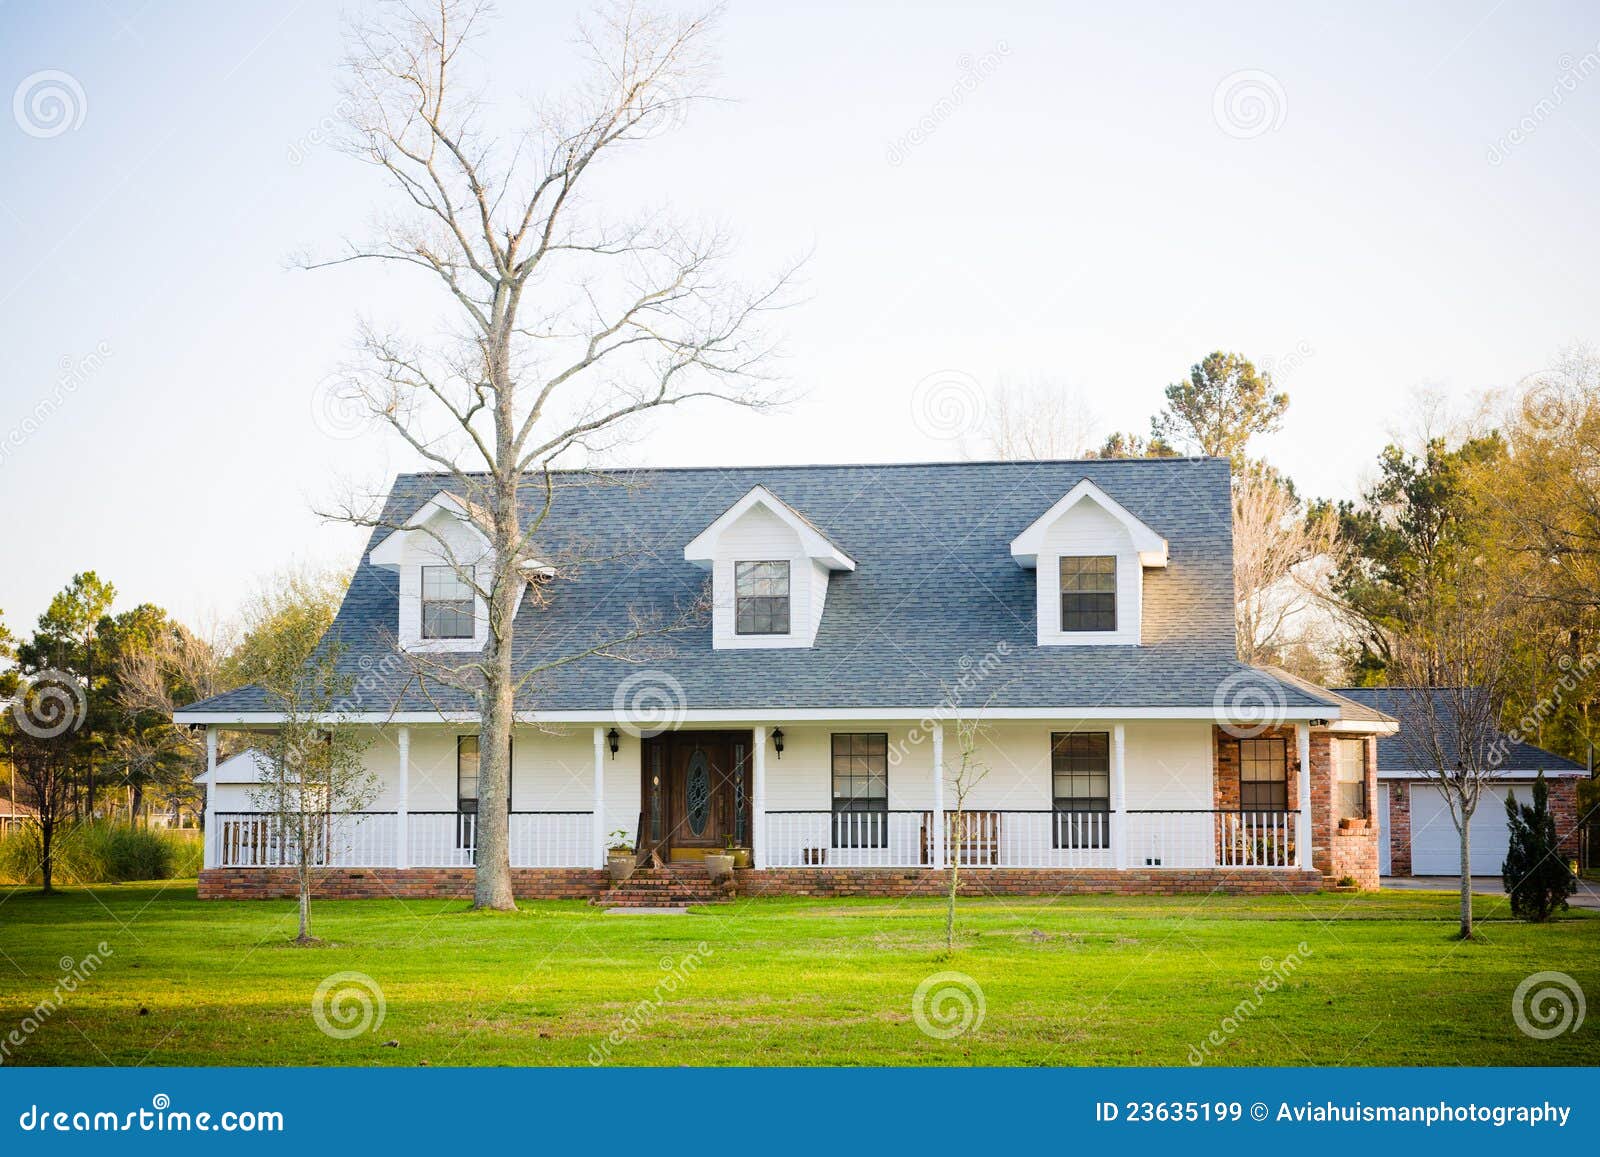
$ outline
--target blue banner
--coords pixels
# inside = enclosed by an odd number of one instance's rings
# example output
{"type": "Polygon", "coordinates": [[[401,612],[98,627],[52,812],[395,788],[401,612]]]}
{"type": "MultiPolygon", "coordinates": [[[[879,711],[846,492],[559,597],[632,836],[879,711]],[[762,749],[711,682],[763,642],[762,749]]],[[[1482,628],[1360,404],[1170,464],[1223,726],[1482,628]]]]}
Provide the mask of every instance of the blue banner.
{"type": "Polygon", "coordinates": [[[514,1153],[647,1150],[653,1153],[830,1154],[873,1150],[989,1154],[1028,1144],[1054,1151],[1089,1146],[1096,1152],[1151,1152],[1177,1144],[1202,1152],[1350,1153],[1353,1143],[1378,1153],[1419,1145],[1450,1145],[1452,1153],[1555,1147],[1576,1153],[1600,1138],[1596,1125],[1596,1069],[638,1069],[574,1070],[484,1069],[215,1069],[8,1069],[0,1072],[0,1153],[78,1150],[178,1153],[208,1149],[307,1153],[349,1146],[351,1152],[454,1153],[488,1143],[514,1153]]]}

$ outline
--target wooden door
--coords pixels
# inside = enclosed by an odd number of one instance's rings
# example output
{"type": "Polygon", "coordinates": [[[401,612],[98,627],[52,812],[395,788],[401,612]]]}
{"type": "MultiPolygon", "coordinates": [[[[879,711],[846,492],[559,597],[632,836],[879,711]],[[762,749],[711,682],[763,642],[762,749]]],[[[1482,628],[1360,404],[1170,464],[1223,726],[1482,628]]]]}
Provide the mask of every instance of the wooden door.
{"type": "Polygon", "coordinates": [[[678,858],[695,858],[733,843],[749,846],[749,732],[681,732],[662,737],[666,742],[665,766],[668,782],[664,793],[667,801],[666,830],[661,849],[664,855],[683,853],[678,858]]]}

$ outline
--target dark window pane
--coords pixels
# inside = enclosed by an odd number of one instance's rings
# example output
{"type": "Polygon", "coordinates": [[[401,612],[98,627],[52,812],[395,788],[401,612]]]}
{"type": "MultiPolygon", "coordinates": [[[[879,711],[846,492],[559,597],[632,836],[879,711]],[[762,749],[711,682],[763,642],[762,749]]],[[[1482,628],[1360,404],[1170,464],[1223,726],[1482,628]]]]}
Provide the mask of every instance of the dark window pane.
{"type": "Polygon", "coordinates": [[[475,599],[470,585],[451,566],[423,566],[422,571],[422,601],[421,630],[423,638],[438,639],[472,638],[474,634],[475,599]]]}
{"type": "Polygon", "coordinates": [[[790,629],[790,586],[789,565],[787,561],[756,561],[735,563],[735,629],[737,634],[788,634],[790,629]]]}
{"type": "Polygon", "coordinates": [[[831,738],[833,777],[833,846],[844,848],[886,848],[888,837],[887,796],[887,736],[883,733],[834,733],[831,738]]]}
{"type": "Polygon", "coordinates": [[[1114,556],[1081,556],[1060,558],[1061,629],[1065,632],[1084,631],[1108,631],[1116,629],[1116,560],[1114,556]]]}

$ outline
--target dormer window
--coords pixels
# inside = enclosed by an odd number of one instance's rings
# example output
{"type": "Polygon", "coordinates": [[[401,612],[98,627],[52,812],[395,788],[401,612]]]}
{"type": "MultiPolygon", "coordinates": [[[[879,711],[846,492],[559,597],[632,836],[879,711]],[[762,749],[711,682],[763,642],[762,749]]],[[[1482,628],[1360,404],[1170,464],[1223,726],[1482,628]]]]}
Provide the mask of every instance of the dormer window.
{"type": "Polygon", "coordinates": [[[422,566],[421,632],[424,639],[472,639],[475,633],[474,609],[475,595],[470,584],[461,577],[451,565],[422,566]]]}
{"type": "Polygon", "coordinates": [[[1011,543],[1011,554],[1019,566],[1035,572],[1037,645],[1041,646],[1124,646],[1141,644],[1145,571],[1169,565],[1166,539],[1086,477],[1017,536],[1011,543]]]}
{"type": "Polygon", "coordinates": [[[788,560],[735,562],[735,615],[736,633],[740,635],[787,635],[790,630],[790,565],[788,560]]]}
{"type": "Polygon", "coordinates": [[[855,564],[814,523],[762,486],[755,486],[684,547],[684,560],[710,572],[713,649],[797,649],[813,647],[822,624],[830,579],[834,573],[855,571],[855,564]]]}
{"type": "Polygon", "coordinates": [[[1116,603],[1117,571],[1115,555],[1063,556],[1060,560],[1060,578],[1061,628],[1063,632],[1115,631],[1117,624],[1116,603]]]}

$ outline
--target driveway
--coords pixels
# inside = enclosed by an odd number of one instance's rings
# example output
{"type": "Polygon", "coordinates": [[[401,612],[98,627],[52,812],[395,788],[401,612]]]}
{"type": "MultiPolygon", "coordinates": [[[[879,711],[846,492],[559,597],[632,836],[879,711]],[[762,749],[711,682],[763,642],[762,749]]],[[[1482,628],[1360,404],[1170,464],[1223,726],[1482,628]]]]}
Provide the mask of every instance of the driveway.
{"type": "MultiPolygon", "coordinates": [[[[1443,876],[1425,877],[1386,877],[1381,878],[1382,889],[1407,890],[1420,890],[1456,892],[1458,885],[1456,878],[1443,876]]],[[[1568,901],[1572,907],[1600,911],[1600,883],[1579,879],[1578,890],[1568,901]]],[[[1505,891],[1501,877],[1477,876],[1472,879],[1473,891],[1478,894],[1503,896],[1505,891]]]]}

